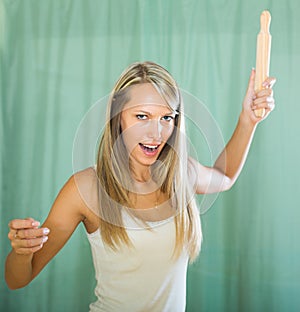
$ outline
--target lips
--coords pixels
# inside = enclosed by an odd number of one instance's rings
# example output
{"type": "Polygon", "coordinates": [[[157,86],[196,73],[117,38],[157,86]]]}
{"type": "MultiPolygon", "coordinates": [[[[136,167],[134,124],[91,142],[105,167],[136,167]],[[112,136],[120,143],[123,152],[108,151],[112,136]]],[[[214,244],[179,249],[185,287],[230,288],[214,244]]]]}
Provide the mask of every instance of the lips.
{"type": "Polygon", "coordinates": [[[145,144],[139,143],[139,145],[144,153],[145,155],[150,156],[155,156],[157,154],[159,146],[161,145],[159,144],[156,145],[152,144],[145,144]]]}

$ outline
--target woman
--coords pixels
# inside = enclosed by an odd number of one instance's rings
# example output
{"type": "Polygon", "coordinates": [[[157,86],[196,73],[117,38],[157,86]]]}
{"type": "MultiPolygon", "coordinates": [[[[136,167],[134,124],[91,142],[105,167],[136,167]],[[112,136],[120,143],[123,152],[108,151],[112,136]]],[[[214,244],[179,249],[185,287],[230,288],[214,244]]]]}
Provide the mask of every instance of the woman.
{"type": "Polygon", "coordinates": [[[12,249],[6,260],[6,279],[8,286],[12,289],[23,287],[32,281],[43,268],[65,244],[79,223],[83,222],[91,245],[97,280],[96,293],[98,300],[89,306],[92,311],[185,311],[186,265],[196,258],[200,250],[202,236],[198,209],[195,202],[194,193],[199,194],[226,191],[234,184],[244,164],[256,126],[261,120],[265,119],[274,107],[273,90],[274,78],[268,78],[263,84],[264,89],[256,94],[254,90],[255,71],[252,70],[246,94],[237,126],[231,139],[212,167],[206,167],[187,156],[182,102],[180,93],[175,81],[165,69],[154,63],[133,63],[121,76],[114,87],[108,104],[106,125],[99,148],[96,166],[76,173],[68,180],[58,195],[44,224],[39,228],[40,223],[32,218],[12,220],[9,225],[10,229],[8,236],[11,241],[12,249]],[[265,109],[266,113],[263,118],[255,117],[254,109],[265,109]]]}

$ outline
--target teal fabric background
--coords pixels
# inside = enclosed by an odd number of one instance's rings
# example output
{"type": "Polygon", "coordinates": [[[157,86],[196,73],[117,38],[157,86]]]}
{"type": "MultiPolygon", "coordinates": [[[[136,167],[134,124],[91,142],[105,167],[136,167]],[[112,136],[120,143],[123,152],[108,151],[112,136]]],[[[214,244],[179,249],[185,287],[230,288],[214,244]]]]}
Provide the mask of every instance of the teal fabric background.
{"type": "MultiPolygon", "coordinates": [[[[259,15],[265,9],[269,9],[272,15],[271,31],[272,37],[271,72],[278,80],[274,89],[277,107],[270,117],[258,127],[245,168],[236,184],[230,191],[220,194],[213,207],[202,215],[204,239],[202,251],[198,261],[188,269],[187,311],[223,312],[300,311],[300,249],[299,245],[300,227],[299,173],[298,164],[300,157],[299,130],[300,14],[300,4],[298,0],[276,1],[216,0],[212,1],[198,0],[125,0],[63,0],[1,0],[0,5],[0,38],[1,60],[0,78],[1,114],[0,134],[1,140],[1,204],[0,311],[88,311],[88,303],[94,300],[93,289],[95,282],[91,256],[84,228],[80,226],[63,249],[34,281],[24,289],[10,291],[5,284],[3,271],[5,258],[10,249],[7,224],[11,219],[31,216],[39,220],[44,220],[59,190],[72,173],[72,145],[77,128],[86,111],[100,98],[108,94],[116,80],[125,67],[134,61],[149,60],[157,62],[169,70],[182,88],[195,96],[205,104],[216,120],[226,141],[229,139],[237,121],[251,68],[255,66],[256,36],[259,29],[259,15]]],[[[207,166],[211,164],[206,147],[197,151],[207,166]]],[[[198,136],[191,134],[191,140],[197,145],[198,136]]],[[[141,285],[146,285],[147,281],[141,281],[141,285]]]]}

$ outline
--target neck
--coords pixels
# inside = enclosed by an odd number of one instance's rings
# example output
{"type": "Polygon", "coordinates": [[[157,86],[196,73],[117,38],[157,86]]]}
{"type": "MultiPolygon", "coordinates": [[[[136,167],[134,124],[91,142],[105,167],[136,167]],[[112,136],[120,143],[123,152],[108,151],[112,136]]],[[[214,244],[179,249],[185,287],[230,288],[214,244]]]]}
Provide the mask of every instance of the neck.
{"type": "Polygon", "coordinates": [[[145,166],[132,161],[131,160],[130,167],[132,176],[135,181],[144,183],[145,182],[149,182],[150,179],[151,181],[151,171],[150,166],[145,166]]]}
{"type": "Polygon", "coordinates": [[[130,168],[132,177],[134,181],[133,190],[133,192],[141,195],[156,192],[159,187],[155,181],[153,181],[151,173],[151,166],[149,165],[142,165],[131,159],[130,164],[130,168]]]}

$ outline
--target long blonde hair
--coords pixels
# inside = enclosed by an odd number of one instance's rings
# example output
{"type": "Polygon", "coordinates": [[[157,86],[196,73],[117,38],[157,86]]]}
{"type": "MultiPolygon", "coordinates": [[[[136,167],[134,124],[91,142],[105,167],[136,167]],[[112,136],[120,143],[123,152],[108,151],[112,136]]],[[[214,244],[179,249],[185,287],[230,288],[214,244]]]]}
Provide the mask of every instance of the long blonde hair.
{"type": "Polygon", "coordinates": [[[153,176],[162,179],[160,190],[168,195],[167,197],[175,202],[177,211],[175,215],[176,237],[176,243],[173,254],[177,258],[185,247],[191,260],[195,260],[200,250],[202,235],[199,214],[193,194],[192,187],[188,182],[187,176],[188,170],[188,160],[183,107],[183,103],[179,89],[175,81],[166,69],[152,62],[144,62],[131,64],[121,75],[112,91],[107,107],[107,121],[99,147],[97,158],[97,173],[100,185],[100,199],[101,203],[99,207],[100,221],[100,229],[103,241],[113,249],[117,249],[122,243],[132,245],[123,224],[121,207],[130,207],[131,202],[128,189],[131,179],[130,170],[128,164],[128,153],[122,139],[120,139],[121,133],[120,119],[123,108],[130,98],[130,87],[137,84],[148,83],[152,84],[169,106],[172,111],[176,111],[175,124],[173,132],[152,168],[153,176]]]}

